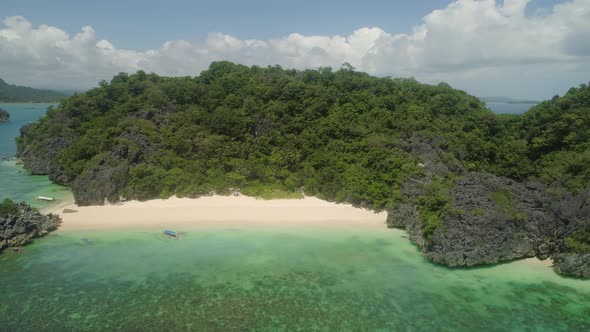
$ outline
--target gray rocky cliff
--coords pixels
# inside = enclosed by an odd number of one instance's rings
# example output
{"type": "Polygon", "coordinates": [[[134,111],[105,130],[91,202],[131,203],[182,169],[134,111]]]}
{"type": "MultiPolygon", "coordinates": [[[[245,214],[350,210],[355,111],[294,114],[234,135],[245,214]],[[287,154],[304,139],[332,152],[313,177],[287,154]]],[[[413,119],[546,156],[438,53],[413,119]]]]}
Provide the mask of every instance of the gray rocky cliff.
{"type": "Polygon", "coordinates": [[[586,190],[574,195],[559,188],[549,188],[538,183],[519,183],[510,179],[486,173],[463,171],[444,150],[444,143],[414,139],[408,141],[406,149],[416,156],[422,167],[422,172],[408,179],[401,190],[405,200],[389,211],[387,221],[388,226],[407,230],[411,241],[417,244],[424,256],[434,262],[452,267],[491,264],[527,257],[537,257],[541,259],[553,258],[555,270],[563,274],[590,278],[590,254],[571,252],[564,240],[581,229],[590,228],[590,195],[586,190]],[[421,204],[421,199],[431,194],[428,189],[438,179],[447,179],[451,184],[443,194],[449,198],[448,211],[442,215],[440,223],[431,234],[425,232],[427,212],[421,204]]]}
{"type": "Polygon", "coordinates": [[[17,204],[18,212],[14,214],[6,214],[0,215],[0,251],[8,247],[19,247],[29,243],[35,238],[43,236],[52,231],[56,230],[61,223],[59,216],[51,214],[44,215],[33,209],[28,205],[24,203],[17,204]]]}
{"type": "Polygon", "coordinates": [[[435,233],[425,256],[436,262],[452,266],[470,266],[495,263],[526,257],[533,257],[542,252],[545,259],[555,245],[550,241],[553,227],[551,218],[545,213],[544,208],[550,201],[536,186],[529,186],[517,183],[511,180],[483,173],[468,173],[455,182],[449,193],[452,206],[459,212],[444,219],[441,230],[435,233]]]}
{"type": "MultiPolygon", "coordinates": [[[[22,127],[18,145],[17,157],[21,159],[25,167],[33,175],[48,175],[51,180],[59,184],[66,185],[72,190],[76,203],[83,206],[90,205],[102,205],[108,202],[117,202],[122,197],[135,198],[134,193],[125,191],[128,186],[129,170],[132,165],[147,161],[158,153],[158,146],[142,133],[137,127],[131,126],[121,133],[116,139],[121,143],[99,157],[89,161],[90,165],[85,172],[75,175],[65,175],[59,163],[59,155],[77,138],[64,127],[63,132],[58,133],[44,137],[34,137],[29,125],[22,127]]],[[[136,119],[150,119],[159,125],[161,116],[166,112],[173,112],[173,109],[166,109],[159,112],[149,111],[140,112],[129,118],[136,119]]],[[[65,124],[68,119],[64,119],[65,124]]]]}
{"type": "Polygon", "coordinates": [[[20,141],[17,147],[17,157],[22,160],[27,170],[33,175],[48,175],[50,179],[60,184],[67,184],[57,163],[59,154],[67,147],[71,139],[63,135],[45,137],[33,144],[27,144],[27,141],[32,141],[30,132],[31,125],[25,125],[20,130],[20,141]]]}

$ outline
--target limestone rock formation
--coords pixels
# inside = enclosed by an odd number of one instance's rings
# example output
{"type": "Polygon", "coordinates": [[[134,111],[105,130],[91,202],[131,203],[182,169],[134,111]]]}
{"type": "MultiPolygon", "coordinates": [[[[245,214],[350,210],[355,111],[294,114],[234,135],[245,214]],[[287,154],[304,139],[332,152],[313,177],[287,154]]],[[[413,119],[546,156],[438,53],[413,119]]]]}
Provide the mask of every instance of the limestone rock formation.
{"type": "Polygon", "coordinates": [[[24,203],[20,203],[16,205],[17,209],[16,213],[5,213],[0,216],[0,251],[8,247],[19,247],[29,243],[35,238],[43,236],[52,231],[56,230],[61,223],[59,216],[51,214],[44,215],[24,203]]]}

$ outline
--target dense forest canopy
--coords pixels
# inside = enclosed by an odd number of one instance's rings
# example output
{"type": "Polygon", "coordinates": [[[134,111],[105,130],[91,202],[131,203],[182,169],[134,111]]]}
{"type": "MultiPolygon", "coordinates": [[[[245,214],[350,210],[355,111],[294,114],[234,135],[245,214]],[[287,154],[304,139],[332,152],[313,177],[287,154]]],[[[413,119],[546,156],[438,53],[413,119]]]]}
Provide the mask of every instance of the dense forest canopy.
{"type": "Polygon", "coordinates": [[[43,90],[20,86],[10,85],[0,78],[0,102],[55,102],[66,97],[66,94],[50,90],[43,90]]]}
{"type": "Polygon", "coordinates": [[[452,171],[459,174],[463,171],[486,171],[520,180],[538,179],[547,183],[557,181],[575,191],[587,186],[590,180],[589,121],[590,89],[585,85],[571,90],[566,96],[541,103],[523,116],[495,115],[478,99],[443,83],[434,86],[421,84],[412,79],[377,78],[345,66],[336,71],[326,67],[315,70],[296,71],[278,67],[248,67],[227,62],[215,62],[198,77],[168,78],[140,71],[132,75],[120,74],[90,91],[66,99],[38,123],[24,130],[18,142],[21,155],[32,154],[49,156],[37,173],[46,172],[55,180],[71,186],[80,204],[98,204],[104,196],[110,200],[181,196],[195,196],[237,188],[247,194],[263,196],[297,196],[302,189],[307,194],[379,209],[388,207],[403,199],[399,189],[408,176],[422,172],[422,165],[408,147],[415,140],[432,142],[447,152],[446,157],[452,171]]]}

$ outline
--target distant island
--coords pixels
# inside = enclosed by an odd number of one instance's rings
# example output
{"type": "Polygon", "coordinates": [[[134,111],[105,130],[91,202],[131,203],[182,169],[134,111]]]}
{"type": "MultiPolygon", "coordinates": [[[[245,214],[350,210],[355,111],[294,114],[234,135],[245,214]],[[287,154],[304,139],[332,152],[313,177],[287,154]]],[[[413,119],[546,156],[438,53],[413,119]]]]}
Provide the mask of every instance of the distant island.
{"type": "Polygon", "coordinates": [[[3,122],[8,122],[10,119],[10,114],[5,110],[1,108],[0,109],[0,123],[3,122]]]}
{"type": "Polygon", "coordinates": [[[249,67],[228,62],[215,62],[197,77],[162,77],[140,71],[132,75],[122,73],[94,89],[65,99],[38,122],[22,128],[17,143],[19,156],[32,174],[47,174],[53,181],[70,187],[78,205],[100,205],[119,201],[229,194],[238,190],[243,194],[268,198],[314,196],[323,199],[388,212],[387,225],[406,229],[427,259],[449,266],[470,266],[495,263],[527,257],[552,258],[557,273],[590,278],[590,87],[586,85],[570,89],[566,95],[542,102],[522,115],[496,115],[479,99],[444,83],[429,86],[412,79],[377,78],[347,67],[300,71],[278,67],[249,67]]]}
{"type": "Polygon", "coordinates": [[[33,89],[35,88],[14,85],[10,85],[0,78],[0,102],[56,102],[68,96],[68,94],[60,92],[49,90],[33,89]]]}
{"type": "Polygon", "coordinates": [[[492,96],[488,97],[480,97],[480,98],[483,102],[490,103],[499,103],[518,104],[538,104],[541,102],[539,101],[527,100],[523,100],[506,97],[498,96],[492,96]]]}

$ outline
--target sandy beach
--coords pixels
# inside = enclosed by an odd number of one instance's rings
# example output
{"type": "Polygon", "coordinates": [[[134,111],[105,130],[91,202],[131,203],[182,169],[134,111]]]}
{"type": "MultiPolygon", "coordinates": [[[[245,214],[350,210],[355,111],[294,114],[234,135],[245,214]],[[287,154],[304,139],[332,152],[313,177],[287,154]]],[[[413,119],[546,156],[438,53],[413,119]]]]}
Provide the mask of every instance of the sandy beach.
{"type": "Polygon", "coordinates": [[[278,227],[283,226],[342,227],[356,227],[386,230],[385,220],[387,216],[386,212],[378,213],[344,204],[331,203],[312,197],[301,199],[264,200],[244,196],[209,196],[196,199],[180,198],[172,198],[164,200],[153,200],[144,202],[132,201],[113,205],[80,207],[69,201],[44,211],[60,215],[63,221],[58,231],[118,229],[177,229],[200,227],[236,227],[243,226],[278,227]],[[76,210],[72,213],[63,213],[68,210],[76,210]]]}
{"type": "MultiPolygon", "coordinates": [[[[353,228],[389,231],[385,224],[387,212],[376,213],[366,209],[357,208],[347,204],[340,204],[324,201],[314,197],[306,197],[302,199],[288,199],[266,200],[243,196],[223,196],[215,195],[195,199],[183,198],[176,198],[152,200],[144,202],[133,201],[111,205],[80,207],[70,200],[42,212],[59,214],[63,221],[57,232],[103,230],[122,229],[120,230],[147,229],[159,230],[170,229],[177,231],[196,228],[259,227],[305,227],[328,228],[353,228]],[[64,210],[73,210],[77,212],[64,213],[64,210]]],[[[551,258],[543,261],[536,258],[529,258],[518,261],[522,264],[552,266],[551,258]]]]}

